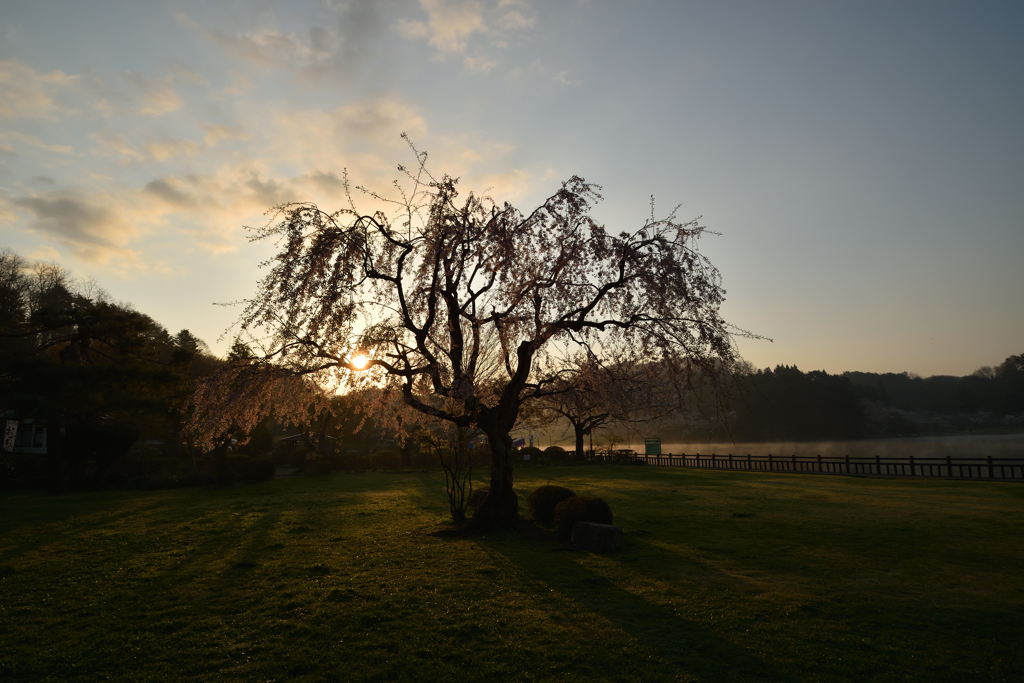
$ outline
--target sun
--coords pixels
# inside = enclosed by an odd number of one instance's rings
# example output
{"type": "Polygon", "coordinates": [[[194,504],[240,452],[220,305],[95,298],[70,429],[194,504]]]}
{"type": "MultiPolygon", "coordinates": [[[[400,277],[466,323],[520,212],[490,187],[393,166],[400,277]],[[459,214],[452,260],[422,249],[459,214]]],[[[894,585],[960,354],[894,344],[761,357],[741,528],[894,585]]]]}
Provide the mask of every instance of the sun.
{"type": "Polygon", "coordinates": [[[357,369],[362,369],[366,367],[370,359],[363,353],[357,353],[351,360],[351,364],[357,369]]]}

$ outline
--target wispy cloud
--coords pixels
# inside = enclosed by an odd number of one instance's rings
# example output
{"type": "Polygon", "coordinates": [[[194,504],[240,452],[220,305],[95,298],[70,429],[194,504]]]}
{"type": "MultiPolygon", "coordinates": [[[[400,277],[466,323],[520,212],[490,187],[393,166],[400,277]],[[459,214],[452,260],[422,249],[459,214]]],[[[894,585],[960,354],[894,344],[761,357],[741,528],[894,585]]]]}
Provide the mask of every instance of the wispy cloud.
{"type": "Polygon", "coordinates": [[[35,69],[16,60],[0,60],[0,116],[7,118],[28,117],[53,119],[61,108],[57,100],[59,92],[76,83],[77,77],[68,75],[58,70],[47,73],[39,73],[35,69]]]}
{"type": "Polygon", "coordinates": [[[126,246],[138,236],[138,231],[134,224],[125,217],[121,209],[114,203],[103,203],[97,195],[88,196],[72,191],[53,191],[17,198],[11,204],[26,211],[31,215],[29,228],[66,246],[81,259],[102,264],[109,263],[113,258],[125,264],[136,261],[138,255],[126,246]]]}
{"type": "Polygon", "coordinates": [[[0,134],[0,141],[7,144],[3,145],[7,149],[13,151],[12,147],[9,143],[10,140],[14,140],[19,141],[27,145],[63,155],[72,155],[74,152],[72,146],[46,143],[36,136],[16,131],[0,134]]]}
{"type": "Polygon", "coordinates": [[[428,14],[426,22],[400,19],[397,25],[399,32],[406,37],[417,38],[427,38],[430,45],[443,54],[461,52],[466,49],[468,37],[473,33],[485,31],[482,4],[477,0],[420,0],[421,7],[428,14]]]}
{"type": "Polygon", "coordinates": [[[240,127],[230,126],[219,124],[203,124],[202,127],[205,133],[204,142],[205,147],[212,147],[222,140],[248,140],[251,136],[240,127]]]}
{"type": "Polygon", "coordinates": [[[507,46],[509,36],[531,30],[537,25],[537,14],[528,0],[502,0],[495,5],[482,3],[478,0],[419,0],[420,7],[427,15],[425,19],[417,20],[399,19],[394,26],[402,36],[411,39],[426,39],[439,58],[467,52],[475,44],[474,54],[463,59],[463,66],[470,71],[484,73],[491,70],[497,63],[496,58],[485,53],[484,48],[502,48],[507,46]],[[483,43],[473,40],[478,36],[484,39],[483,43]]]}
{"type": "Polygon", "coordinates": [[[127,71],[124,76],[126,81],[138,91],[141,101],[140,113],[147,115],[159,115],[178,110],[182,105],[182,101],[174,89],[172,79],[168,78],[147,77],[140,73],[132,71],[127,71]]]}
{"type": "MultiPolygon", "coordinates": [[[[387,26],[384,16],[388,5],[377,0],[325,0],[322,4],[320,22],[301,30],[282,29],[282,23],[269,12],[261,14],[255,21],[256,25],[246,29],[203,26],[181,11],[174,16],[179,22],[218,45],[225,53],[249,65],[265,69],[296,70],[304,77],[314,79],[327,75],[349,75],[375,54],[386,53],[379,38],[387,26]]],[[[238,74],[228,89],[229,94],[243,92],[252,86],[247,76],[238,74]]]]}

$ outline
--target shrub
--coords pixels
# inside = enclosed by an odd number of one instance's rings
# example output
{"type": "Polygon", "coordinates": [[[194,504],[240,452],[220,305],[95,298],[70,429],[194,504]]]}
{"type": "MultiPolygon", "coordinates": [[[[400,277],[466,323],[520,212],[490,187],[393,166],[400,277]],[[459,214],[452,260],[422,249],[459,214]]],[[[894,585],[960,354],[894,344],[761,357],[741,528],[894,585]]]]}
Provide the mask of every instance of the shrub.
{"type": "Polygon", "coordinates": [[[183,479],[184,485],[190,487],[198,487],[216,484],[216,478],[212,475],[208,473],[193,473],[186,475],[183,479]]]}
{"type": "Polygon", "coordinates": [[[246,465],[249,460],[249,456],[242,454],[227,454],[226,459],[227,467],[236,478],[241,478],[244,474],[246,465]]]}
{"type": "Polygon", "coordinates": [[[312,472],[315,474],[322,474],[324,475],[329,474],[334,470],[331,462],[326,460],[316,460],[312,462],[312,472]]]}
{"type": "Polygon", "coordinates": [[[537,462],[540,458],[543,452],[537,447],[530,446],[520,449],[518,453],[520,458],[524,461],[526,461],[525,455],[530,455],[530,462],[537,462]]]}
{"type": "Polygon", "coordinates": [[[486,445],[478,446],[470,450],[470,459],[474,467],[482,467],[489,466],[491,462],[491,449],[486,445]]]}
{"type": "Polygon", "coordinates": [[[550,446],[544,450],[544,455],[550,462],[563,462],[569,459],[569,455],[566,450],[559,446],[550,446]]]}
{"type": "Polygon", "coordinates": [[[397,451],[389,450],[381,450],[371,454],[370,459],[371,466],[375,469],[385,470],[401,468],[400,459],[400,455],[397,451]]]}
{"type": "Polygon", "coordinates": [[[559,534],[566,538],[571,536],[574,524],[578,522],[589,522],[603,524],[611,524],[613,519],[610,507],[603,499],[596,497],[578,497],[574,496],[561,501],[555,507],[553,520],[559,534]]]}
{"type": "Polygon", "coordinates": [[[439,467],[439,461],[437,455],[431,450],[426,449],[415,452],[411,457],[411,463],[414,467],[421,468],[435,468],[439,467]]]}
{"type": "Polygon", "coordinates": [[[482,504],[489,491],[489,486],[484,486],[473,490],[468,501],[468,507],[474,511],[482,504]]]}
{"type": "Polygon", "coordinates": [[[365,470],[370,468],[369,457],[364,455],[347,455],[338,457],[334,461],[336,471],[343,471],[350,472],[360,470],[365,470]]]}
{"type": "Polygon", "coordinates": [[[254,458],[247,461],[243,467],[243,476],[247,481],[256,482],[261,482],[268,481],[274,478],[276,473],[276,466],[272,460],[265,458],[254,458]]]}
{"type": "Polygon", "coordinates": [[[565,487],[554,485],[542,485],[533,491],[527,499],[527,508],[530,515],[535,519],[544,523],[551,523],[556,506],[566,499],[576,495],[573,491],[565,487]]]}

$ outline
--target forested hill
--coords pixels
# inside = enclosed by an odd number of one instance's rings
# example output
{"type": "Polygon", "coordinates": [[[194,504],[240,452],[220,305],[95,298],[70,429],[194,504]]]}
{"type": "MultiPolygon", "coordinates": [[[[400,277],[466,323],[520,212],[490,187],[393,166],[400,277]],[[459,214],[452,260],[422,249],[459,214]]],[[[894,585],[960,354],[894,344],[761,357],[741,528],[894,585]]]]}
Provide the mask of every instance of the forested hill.
{"type": "Polygon", "coordinates": [[[822,371],[801,372],[796,366],[778,366],[774,369],[757,370],[736,379],[741,390],[735,404],[734,436],[743,440],[803,440],[871,438],[1000,429],[1024,430],[1024,358],[1023,354],[1010,357],[996,367],[984,367],[967,377],[937,376],[923,378],[910,373],[879,373],[849,372],[834,376],[822,371]]]}

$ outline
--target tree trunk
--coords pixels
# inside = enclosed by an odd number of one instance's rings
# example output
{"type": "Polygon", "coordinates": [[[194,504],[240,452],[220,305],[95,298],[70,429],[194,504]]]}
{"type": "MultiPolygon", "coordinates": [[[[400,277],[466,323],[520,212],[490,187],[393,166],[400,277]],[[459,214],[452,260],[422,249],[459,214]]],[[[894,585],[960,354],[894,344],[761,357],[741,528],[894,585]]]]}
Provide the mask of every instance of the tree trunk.
{"type": "Polygon", "coordinates": [[[585,460],[584,445],[584,438],[585,432],[583,426],[581,425],[574,424],[575,436],[575,458],[577,461],[581,461],[585,460]]]}
{"type": "Polygon", "coordinates": [[[491,448],[491,466],[490,489],[487,496],[476,510],[469,524],[459,529],[438,531],[437,536],[454,536],[469,535],[516,528],[518,523],[518,499],[513,489],[512,444],[511,436],[498,426],[482,426],[491,448]]]}
{"type": "Polygon", "coordinates": [[[53,495],[63,495],[66,491],[64,476],[64,466],[63,451],[65,434],[63,422],[49,421],[47,425],[47,433],[46,442],[49,465],[49,471],[48,494],[53,495]]]}
{"type": "Polygon", "coordinates": [[[232,477],[227,464],[227,454],[232,434],[228,434],[225,440],[214,449],[214,460],[216,471],[217,485],[223,487],[232,485],[232,477]]]}

